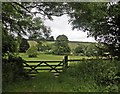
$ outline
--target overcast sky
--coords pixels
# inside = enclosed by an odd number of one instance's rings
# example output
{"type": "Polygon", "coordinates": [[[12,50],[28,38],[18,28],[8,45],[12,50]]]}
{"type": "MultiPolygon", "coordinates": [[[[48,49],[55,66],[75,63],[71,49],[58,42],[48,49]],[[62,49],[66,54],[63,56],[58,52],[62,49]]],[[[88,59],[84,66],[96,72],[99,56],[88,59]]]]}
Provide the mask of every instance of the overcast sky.
{"type": "Polygon", "coordinates": [[[54,20],[53,21],[47,20],[44,21],[45,25],[51,27],[52,32],[51,33],[52,37],[53,35],[55,39],[58,35],[62,35],[63,34],[67,36],[70,41],[76,41],[91,42],[95,42],[94,38],[91,37],[87,38],[87,32],[85,32],[78,30],[80,31],[76,30],[72,30],[72,26],[69,24],[68,23],[68,17],[65,15],[64,15],[60,17],[53,17],[54,20]]]}

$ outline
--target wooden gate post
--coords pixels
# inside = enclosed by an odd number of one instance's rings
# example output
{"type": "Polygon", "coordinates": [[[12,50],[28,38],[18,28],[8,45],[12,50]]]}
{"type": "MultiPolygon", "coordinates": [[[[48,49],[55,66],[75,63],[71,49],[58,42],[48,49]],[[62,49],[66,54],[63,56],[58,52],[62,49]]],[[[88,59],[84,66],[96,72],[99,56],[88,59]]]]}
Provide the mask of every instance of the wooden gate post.
{"type": "Polygon", "coordinates": [[[64,56],[63,65],[63,69],[65,72],[68,67],[68,56],[64,56]]]}

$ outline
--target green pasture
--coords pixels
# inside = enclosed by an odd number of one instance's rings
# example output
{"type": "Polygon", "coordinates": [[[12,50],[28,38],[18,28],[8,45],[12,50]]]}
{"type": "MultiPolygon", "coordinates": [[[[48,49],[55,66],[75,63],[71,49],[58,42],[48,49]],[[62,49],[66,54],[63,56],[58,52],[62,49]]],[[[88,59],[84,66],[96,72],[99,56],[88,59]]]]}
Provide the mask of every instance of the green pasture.
{"type": "MultiPolygon", "coordinates": [[[[71,49],[75,49],[77,46],[81,44],[82,45],[88,45],[88,46],[92,44],[93,46],[95,43],[88,42],[90,43],[86,42],[75,42],[73,41],[72,43],[70,40],[68,44],[71,49]]],[[[54,44],[56,42],[52,41],[40,41],[44,44],[42,45],[47,45],[54,44]]],[[[36,45],[38,43],[35,41],[31,41],[33,40],[27,42],[31,45],[30,46],[36,45]]]]}
{"type": "Polygon", "coordinates": [[[29,58],[27,54],[28,53],[19,53],[19,57],[20,56],[25,60],[31,61],[29,60],[35,61],[33,60],[37,61],[36,60],[40,61],[41,59],[41,61],[44,60],[62,60],[64,56],[62,55],[54,55],[50,54],[38,53],[37,57],[33,58],[29,58]]]}
{"type": "MultiPolygon", "coordinates": [[[[32,60],[32,61],[37,60],[39,61],[42,60],[40,61],[45,60],[54,60],[52,61],[57,60],[55,61],[59,60],[57,61],[62,60],[63,60],[65,55],[55,55],[49,54],[39,53],[39,51],[37,57],[33,58],[29,58],[27,54],[28,53],[19,53],[19,57],[20,56],[25,60],[29,61],[32,60]]],[[[68,58],[69,59],[83,59],[84,58],[85,59],[96,58],[94,57],[80,56],[69,55],[68,58]]]]}

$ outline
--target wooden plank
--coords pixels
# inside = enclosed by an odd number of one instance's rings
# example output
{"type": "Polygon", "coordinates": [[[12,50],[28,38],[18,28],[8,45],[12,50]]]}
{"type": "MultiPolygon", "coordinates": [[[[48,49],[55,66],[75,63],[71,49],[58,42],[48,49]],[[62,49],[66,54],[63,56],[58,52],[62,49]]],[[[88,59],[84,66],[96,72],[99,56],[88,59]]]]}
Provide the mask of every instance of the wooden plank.
{"type": "Polygon", "coordinates": [[[33,63],[46,62],[54,63],[59,62],[63,62],[61,60],[57,61],[59,60],[53,60],[55,61],[50,60],[52,61],[48,60],[49,61],[46,60],[44,61],[26,61],[26,63],[33,63]]]}
{"type": "Polygon", "coordinates": [[[69,62],[74,61],[85,61],[81,59],[70,59],[68,60],[69,62]]]}
{"type": "MultiPolygon", "coordinates": [[[[49,67],[46,65],[41,65],[39,66],[37,67],[49,67]]],[[[56,66],[57,67],[62,66],[64,65],[50,65],[54,67],[56,66]]],[[[28,65],[32,67],[34,67],[38,65],[28,65]]],[[[24,67],[29,67],[25,65],[24,67]]]]}
{"type": "Polygon", "coordinates": [[[47,68],[48,69],[36,69],[39,70],[51,70],[47,68]]]}
{"type": "MultiPolygon", "coordinates": [[[[35,69],[38,70],[51,70],[47,68],[45,69],[35,69]]],[[[58,70],[63,70],[63,68],[57,68],[59,69],[55,69],[58,70]]]]}
{"type": "Polygon", "coordinates": [[[68,60],[69,62],[76,61],[86,61],[99,60],[110,60],[108,59],[70,59],[68,60]]]}

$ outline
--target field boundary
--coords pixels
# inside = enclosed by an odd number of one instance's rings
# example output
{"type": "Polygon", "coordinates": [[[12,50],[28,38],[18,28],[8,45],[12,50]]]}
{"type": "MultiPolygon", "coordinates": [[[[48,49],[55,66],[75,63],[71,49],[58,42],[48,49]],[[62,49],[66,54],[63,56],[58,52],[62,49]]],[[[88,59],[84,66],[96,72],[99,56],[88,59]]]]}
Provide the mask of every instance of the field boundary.
{"type": "MultiPolygon", "coordinates": [[[[34,61],[25,61],[23,62],[24,66],[24,68],[29,75],[34,77],[35,76],[40,72],[45,71],[49,72],[54,73],[55,76],[59,76],[59,74],[66,71],[69,66],[68,63],[69,62],[83,61],[90,60],[88,61],[97,60],[99,59],[84,59],[86,58],[80,59],[68,59],[68,56],[64,56],[64,59],[62,60],[48,60],[34,61]]],[[[104,60],[110,60],[108,59],[101,59],[104,60]]]]}
{"type": "Polygon", "coordinates": [[[37,75],[36,74],[40,72],[41,71],[45,71],[49,72],[54,73],[55,76],[59,76],[59,74],[65,71],[66,71],[68,63],[67,65],[67,62],[66,55],[63,60],[58,60],[60,61],[54,60],[56,61],[52,60],[47,60],[43,61],[45,60],[39,61],[25,61],[23,62],[25,71],[31,76],[33,77],[37,75]]]}

